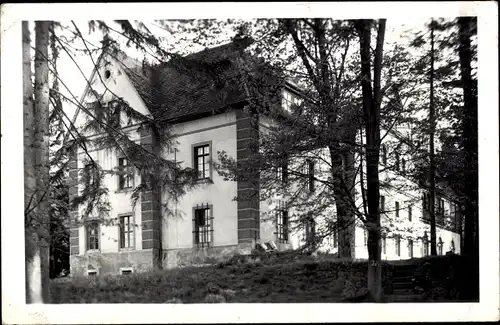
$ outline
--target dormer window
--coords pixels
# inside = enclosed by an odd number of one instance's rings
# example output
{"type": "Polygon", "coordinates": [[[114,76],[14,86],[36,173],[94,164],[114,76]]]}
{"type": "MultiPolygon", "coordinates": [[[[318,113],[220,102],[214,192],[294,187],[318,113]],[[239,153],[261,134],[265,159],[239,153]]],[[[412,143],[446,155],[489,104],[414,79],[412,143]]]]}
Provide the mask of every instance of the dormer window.
{"type": "Polygon", "coordinates": [[[302,99],[301,99],[297,96],[289,91],[285,90],[283,91],[282,104],[282,108],[286,111],[290,113],[292,112],[292,107],[293,105],[300,106],[302,102],[302,99]]]}

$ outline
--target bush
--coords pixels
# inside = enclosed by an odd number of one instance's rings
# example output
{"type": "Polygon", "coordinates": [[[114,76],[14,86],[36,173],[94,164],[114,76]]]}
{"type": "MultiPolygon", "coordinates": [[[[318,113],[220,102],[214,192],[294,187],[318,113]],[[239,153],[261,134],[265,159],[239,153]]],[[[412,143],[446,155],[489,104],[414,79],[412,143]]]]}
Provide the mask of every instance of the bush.
{"type": "Polygon", "coordinates": [[[226,300],[223,295],[217,294],[210,294],[206,296],[204,302],[207,303],[225,303],[226,301],[226,300]]]}

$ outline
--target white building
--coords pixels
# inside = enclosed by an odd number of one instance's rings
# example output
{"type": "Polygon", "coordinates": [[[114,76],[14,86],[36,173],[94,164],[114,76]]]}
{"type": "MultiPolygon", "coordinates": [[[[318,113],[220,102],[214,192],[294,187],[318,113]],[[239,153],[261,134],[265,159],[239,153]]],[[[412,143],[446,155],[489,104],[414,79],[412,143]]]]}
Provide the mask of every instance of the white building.
{"type": "MultiPolygon", "coordinates": [[[[170,119],[172,126],[171,133],[176,136],[176,150],[166,155],[197,171],[201,186],[174,200],[165,193],[157,197],[151,191],[143,193],[135,207],[131,203],[132,188],[140,182],[140,175],[104,175],[104,183],[107,188],[111,209],[109,219],[117,222],[89,218],[83,220],[82,208],[71,213],[76,221],[70,231],[71,275],[114,274],[122,272],[137,272],[161,268],[168,268],[217,260],[237,254],[249,254],[259,242],[276,242],[281,249],[301,247],[306,240],[306,230],[293,230],[289,225],[294,211],[278,212],[273,211],[281,203],[278,197],[270,202],[260,201],[258,195],[245,201],[234,201],[235,197],[246,193],[259,191],[259,183],[227,181],[215,171],[209,162],[217,162],[217,152],[223,151],[242,162],[252,154],[247,143],[258,140],[259,134],[274,123],[266,115],[260,115],[257,125],[252,123],[252,117],[242,110],[247,99],[244,91],[232,88],[220,97],[216,91],[197,88],[181,73],[167,66],[159,74],[166,82],[168,111],[162,116],[170,119]],[[169,205],[169,215],[161,207],[161,203],[169,205]],[[187,103],[179,99],[187,94],[190,99],[187,103]]],[[[140,64],[121,55],[118,59],[108,55],[100,57],[96,71],[91,74],[91,88],[102,96],[103,109],[108,109],[116,96],[123,98],[132,108],[144,115],[152,116],[151,102],[143,88],[140,64]]],[[[383,201],[387,215],[384,220],[398,219],[397,227],[411,228],[413,244],[410,249],[409,238],[386,237],[382,245],[383,259],[402,259],[429,254],[422,246],[422,235],[430,233],[428,224],[422,221],[422,189],[402,193],[382,189],[383,201]]],[[[91,156],[105,171],[127,165],[127,158],[112,151],[98,148],[87,148],[91,156]]],[[[79,173],[88,158],[82,149],[72,157],[70,195],[75,196],[84,189],[78,182],[79,173]]],[[[135,142],[148,147],[154,140],[152,135],[138,129],[139,125],[125,119],[121,116],[122,131],[128,133],[135,142]]],[[[438,242],[442,242],[440,253],[452,250],[459,253],[460,237],[457,232],[440,227],[437,231],[438,242]]],[[[231,59],[237,53],[232,43],[195,54],[199,58],[212,61],[219,57],[231,59]]],[[[355,229],[355,258],[367,258],[365,234],[361,222],[355,229]]],[[[318,246],[333,253],[337,250],[335,236],[328,236],[318,246]]],[[[441,204],[445,217],[453,219],[454,205],[444,198],[441,204]]],[[[81,100],[88,105],[97,100],[88,86],[81,100]]],[[[76,112],[75,125],[81,129],[88,117],[82,112],[76,112]]],[[[321,164],[309,168],[321,178],[321,164]]],[[[318,216],[314,228],[327,222],[325,218],[318,216]]],[[[390,172],[381,172],[381,178],[390,177],[390,172]]],[[[325,216],[334,213],[335,209],[331,208],[325,216]]],[[[309,226],[307,234],[315,231],[309,226]]],[[[397,181],[405,182],[400,176],[397,181]]],[[[89,137],[100,137],[95,134],[89,137]]]]}

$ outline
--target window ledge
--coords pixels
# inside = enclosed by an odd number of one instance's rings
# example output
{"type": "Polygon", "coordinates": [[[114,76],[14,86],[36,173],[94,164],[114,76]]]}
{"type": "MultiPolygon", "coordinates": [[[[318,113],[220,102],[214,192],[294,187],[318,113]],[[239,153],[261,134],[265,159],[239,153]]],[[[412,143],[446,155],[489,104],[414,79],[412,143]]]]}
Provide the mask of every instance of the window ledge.
{"type": "Polygon", "coordinates": [[[129,248],[119,248],[119,252],[127,252],[134,251],[135,249],[135,247],[131,247],[129,248]]]}
{"type": "Polygon", "coordinates": [[[101,252],[100,249],[89,249],[91,250],[86,250],[86,253],[89,254],[99,254],[101,252]]]}
{"type": "Polygon", "coordinates": [[[199,179],[194,182],[197,184],[214,184],[214,181],[210,178],[205,178],[203,179],[199,179]]]}

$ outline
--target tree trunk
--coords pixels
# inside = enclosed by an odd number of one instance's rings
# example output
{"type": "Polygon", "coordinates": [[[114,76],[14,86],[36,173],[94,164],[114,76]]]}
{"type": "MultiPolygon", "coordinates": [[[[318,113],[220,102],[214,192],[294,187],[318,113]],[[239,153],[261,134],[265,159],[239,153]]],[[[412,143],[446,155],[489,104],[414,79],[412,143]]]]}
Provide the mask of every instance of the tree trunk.
{"type": "Polygon", "coordinates": [[[334,186],[334,194],[336,205],[337,224],[338,240],[338,258],[348,258],[350,259],[355,257],[355,245],[354,241],[355,232],[354,215],[350,207],[349,200],[350,198],[355,199],[349,195],[353,192],[349,190],[347,181],[343,176],[343,158],[339,153],[337,148],[330,146],[329,148],[331,164],[332,164],[332,175],[334,186]]]}
{"type": "Polygon", "coordinates": [[[38,246],[40,253],[40,265],[42,292],[42,298],[44,303],[48,303],[50,298],[49,291],[49,284],[50,261],[49,257],[50,247],[50,234],[49,230],[50,224],[48,193],[49,189],[49,174],[50,170],[49,159],[49,85],[48,74],[49,76],[48,61],[49,27],[50,22],[46,21],[36,21],[35,26],[35,89],[34,93],[35,97],[34,123],[35,127],[35,135],[34,139],[35,151],[36,184],[38,209],[37,218],[38,246]]]}
{"type": "Polygon", "coordinates": [[[366,226],[368,230],[368,253],[369,257],[368,276],[368,289],[371,300],[376,301],[381,301],[382,297],[382,276],[381,259],[380,236],[380,214],[379,201],[380,197],[379,186],[379,172],[378,168],[379,160],[380,136],[380,115],[381,95],[380,88],[381,68],[385,30],[385,19],[380,19],[379,24],[375,54],[374,66],[373,91],[372,90],[370,43],[371,39],[371,20],[358,20],[357,25],[360,41],[360,50],[362,82],[361,80],[365,127],[366,133],[366,149],[367,197],[368,213],[366,226]]]}
{"type": "Polygon", "coordinates": [[[431,42],[430,65],[430,109],[429,116],[430,130],[429,151],[430,169],[429,173],[430,189],[430,228],[431,250],[431,256],[437,256],[436,241],[436,224],[435,207],[436,195],[435,172],[436,168],[435,163],[434,149],[435,121],[434,92],[434,20],[431,20],[431,42]]]}
{"type": "Polygon", "coordinates": [[[464,97],[463,141],[465,154],[465,177],[466,191],[464,237],[464,254],[478,256],[478,235],[477,231],[478,221],[478,197],[477,152],[478,148],[477,101],[477,95],[472,78],[471,69],[472,56],[470,35],[474,18],[468,17],[461,17],[458,19],[459,29],[459,52],[461,75],[464,97]]]}
{"type": "Polygon", "coordinates": [[[42,295],[40,267],[40,257],[38,247],[38,235],[32,219],[36,216],[36,205],[37,201],[36,194],[35,163],[35,158],[33,146],[34,134],[33,88],[31,64],[31,43],[29,25],[28,21],[22,21],[23,55],[23,113],[24,135],[24,188],[25,210],[25,265],[26,303],[42,303],[42,295]]]}

